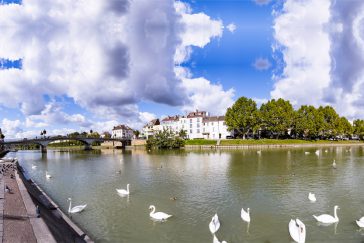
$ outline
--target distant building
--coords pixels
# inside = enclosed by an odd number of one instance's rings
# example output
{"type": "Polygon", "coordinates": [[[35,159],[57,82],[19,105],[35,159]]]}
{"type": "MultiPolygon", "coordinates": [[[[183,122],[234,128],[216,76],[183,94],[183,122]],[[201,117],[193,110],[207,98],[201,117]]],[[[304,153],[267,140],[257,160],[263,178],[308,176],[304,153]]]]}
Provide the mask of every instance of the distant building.
{"type": "Polygon", "coordinates": [[[127,126],[122,124],[123,125],[114,126],[112,130],[111,138],[125,138],[132,139],[133,137],[133,129],[127,126]]]}
{"type": "Polygon", "coordinates": [[[224,116],[209,116],[208,112],[204,111],[199,111],[198,110],[189,113],[185,116],[176,115],[174,116],[168,116],[162,119],[159,126],[159,124],[154,126],[153,122],[154,120],[149,123],[143,128],[143,132],[146,138],[153,135],[157,131],[164,130],[169,130],[177,134],[182,130],[186,131],[187,137],[190,139],[225,139],[233,134],[227,130],[224,116]]]}
{"type": "Polygon", "coordinates": [[[149,138],[151,136],[152,136],[158,131],[162,130],[159,119],[153,119],[147,124],[143,127],[142,132],[142,137],[149,138]]]}

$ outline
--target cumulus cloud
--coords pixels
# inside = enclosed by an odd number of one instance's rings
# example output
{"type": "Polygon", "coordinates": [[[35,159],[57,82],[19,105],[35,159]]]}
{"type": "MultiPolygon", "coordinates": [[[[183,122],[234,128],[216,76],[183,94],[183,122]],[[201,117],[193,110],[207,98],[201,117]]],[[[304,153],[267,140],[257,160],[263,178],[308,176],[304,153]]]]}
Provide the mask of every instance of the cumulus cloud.
{"type": "Polygon", "coordinates": [[[271,66],[271,65],[270,61],[266,58],[257,58],[253,64],[254,68],[257,70],[261,71],[268,70],[271,66]]]}
{"type": "Polygon", "coordinates": [[[189,95],[192,102],[190,104],[186,104],[183,108],[183,111],[186,112],[192,111],[197,109],[200,110],[204,110],[216,115],[224,115],[227,108],[231,106],[234,102],[233,98],[235,92],[232,88],[226,91],[223,88],[221,84],[216,84],[212,83],[208,80],[202,77],[197,78],[183,78],[183,83],[189,95]]]}
{"type": "Polygon", "coordinates": [[[226,28],[232,33],[234,33],[237,27],[236,26],[234,23],[231,23],[227,25],[226,28]]]}
{"type": "Polygon", "coordinates": [[[332,1],[328,0],[318,1],[309,0],[299,1],[287,0],[283,6],[283,10],[279,11],[276,17],[274,27],[276,40],[278,44],[275,48],[283,53],[284,68],[283,75],[277,78],[274,89],[270,94],[275,98],[282,97],[292,100],[294,104],[332,105],[343,115],[353,118],[364,118],[363,110],[364,66],[364,31],[362,27],[364,22],[364,2],[351,0],[347,1],[332,1]]]}
{"type": "Polygon", "coordinates": [[[270,3],[272,1],[270,0],[254,0],[255,3],[259,5],[266,5],[270,3]]]}
{"type": "Polygon", "coordinates": [[[288,0],[284,3],[283,8],[276,17],[274,21],[274,36],[277,42],[274,50],[282,52],[285,65],[282,76],[277,77],[271,96],[274,98],[282,97],[290,100],[294,104],[311,104],[316,105],[320,104],[323,96],[323,92],[330,84],[330,69],[331,65],[330,50],[330,39],[325,27],[329,23],[330,17],[330,0],[324,0],[320,1],[310,0],[299,1],[293,0],[288,0]]]}
{"type": "Polygon", "coordinates": [[[220,38],[222,35],[224,26],[222,20],[217,20],[211,19],[211,17],[202,12],[198,13],[192,13],[192,10],[188,4],[177,1],[175,5],[176,12],[180,15],[181,19],[180,21],[183,23],[183,30],[178,34],[181,40],[181,44],[177,48],[175,55],[175,63],[179,64],[185,62],[189,58],[191,51],[191,46],[203,48],[214,38],[220,38]]]}

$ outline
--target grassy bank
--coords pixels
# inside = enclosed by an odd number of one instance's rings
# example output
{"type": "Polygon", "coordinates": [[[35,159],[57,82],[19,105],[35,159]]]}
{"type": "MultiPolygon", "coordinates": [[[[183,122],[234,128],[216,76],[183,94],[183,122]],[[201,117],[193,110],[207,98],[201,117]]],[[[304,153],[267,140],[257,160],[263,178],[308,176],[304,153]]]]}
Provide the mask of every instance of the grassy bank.
{"type": "MultiPolygon", "coordinates": [[[[252,139],[245,139],[247,140],[239,139],[226,139],[220,141],[220,145],[224,146],[233,145],[275,145],[306,144],[318,144],[316,145],[325,144],[334,144],[332,145],[341,144],[353,144],[364,143],[360,141],[348,140],[337,141],[321,140],[310,140],[288,139],[252,139]]],[[[185,145],[214,145],[218,144],[216,140],[197,139],[193,139],[191,140],[187,140],[185,141],[185,145]]]]}
{"type": "Polygon", "coordinates": [[[216,145],[217,141],[215,140],[199,139],[190,139],[192,140],[187,140],[185,141],[185,145],[216,145]]]}

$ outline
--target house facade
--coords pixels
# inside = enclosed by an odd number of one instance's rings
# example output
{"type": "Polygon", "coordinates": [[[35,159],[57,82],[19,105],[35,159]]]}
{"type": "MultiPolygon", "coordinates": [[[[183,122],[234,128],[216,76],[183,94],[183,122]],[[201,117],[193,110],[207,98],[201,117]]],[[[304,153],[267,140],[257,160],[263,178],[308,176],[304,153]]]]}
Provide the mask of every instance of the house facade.
{"type": "Polygon", "coordinates": [[[112,138],[125,138],[132,139],[134,134],[133,133],[133,129],[127,126],[122,124],[123,125],[114,126],[112,130],[111,137],[112,138]]]}
{"type": "Polygon", "coordinates": [[[143,127],[141,136],[144,137],[148,139],[149,137],[154,135],[157,132],[161,130],[162,130],[162,125],[161,127],[160,120],[158,119],[153,119],[147,124],[143,127]]]}
{"type": "Polygon", "coordinates": [[[159,125],[153,125],[152,121],[146,125],[143,129],[143,133],[146,137],[151,136],[157,131],[165,130],[169,130],[177,134],[182,130],[186,131],[187,137],[190,139],[225,139],[233,135],[227,129],[224,116],[211,116],[205,111],[197,111],[191,112],[184,116],[174,115],[176,116],[168,116],[162,119],[159,125]]]}

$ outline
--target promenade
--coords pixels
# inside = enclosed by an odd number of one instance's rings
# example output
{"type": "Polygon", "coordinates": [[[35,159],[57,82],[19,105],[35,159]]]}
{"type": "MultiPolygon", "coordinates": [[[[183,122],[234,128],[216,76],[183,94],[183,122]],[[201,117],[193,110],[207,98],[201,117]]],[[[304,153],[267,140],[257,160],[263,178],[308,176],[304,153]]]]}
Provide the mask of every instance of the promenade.
{"type": "Polygon", "coordinates": [[[0,218],[0,242],[7,242],[11,243],[22,242],[56,242],[47,226],[42,218],[37,216],[36,207],[18,175],[14,161],[10,162],[0,162],[0,211],[1,209],[0,218]]]}

